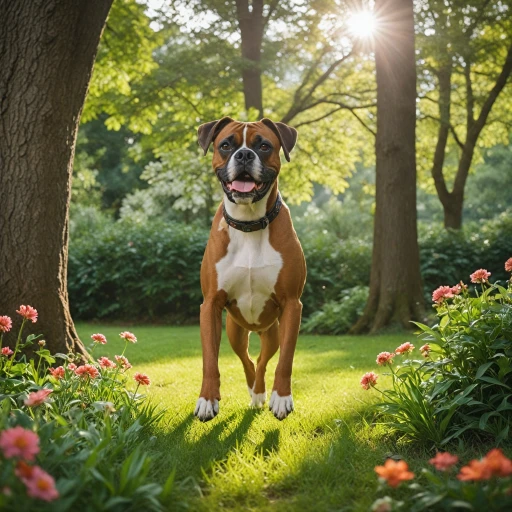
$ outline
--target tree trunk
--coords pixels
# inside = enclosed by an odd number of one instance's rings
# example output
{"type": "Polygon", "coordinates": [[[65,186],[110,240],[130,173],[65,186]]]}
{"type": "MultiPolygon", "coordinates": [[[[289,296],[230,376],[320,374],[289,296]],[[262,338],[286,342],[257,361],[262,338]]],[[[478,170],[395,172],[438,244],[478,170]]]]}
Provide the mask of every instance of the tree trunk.
{"type": "Polygon", "coordinates": [[[241,53],[244,60],[242,74],[243,86],[246,110],[255,109],[258,111],[258,119],[263,118],[262,80],[261,79],[261,56],[263,36],[266,18],[263,15],[263,0],[253,0],[252,5],[252,10],[249,9],[249,0],[236,0],[237,14],[241,37],[241,53]]]}
{"type": "Polygon", "coordinates": [[[377,0],[375,4],[380,29],[375,41],[375,52],[377,79],[376,187],[376,207],[374,229],[374,238],[369,299],[363,315],[352,329],[353,334],[367,331],[374,332],[391,324],[398,324],[404,327],[410,327],[410,321],[421,317],[423,310],[423,300],[417,237],[416,200],[416,162],[415,157],[416,85],[413,6],[412,0],[377,0]]]}
{"type": "Polygon", "coordinates": [[[43,333],[51,352],[86,351],[77,336],[69,311],[67,286],[68,224],[72,168],[77,130],[100,37],[112,0],[33,0],[26,2],[0,1],[0,180],[1,199],[0,207],[0,314],[12,316],[15,325],[7,342],[12,346],[20,319],[15,312],[21,303],[30,305],[38,309],[39,319],[36,326],[29,322],[25,332],[43,333]]]}

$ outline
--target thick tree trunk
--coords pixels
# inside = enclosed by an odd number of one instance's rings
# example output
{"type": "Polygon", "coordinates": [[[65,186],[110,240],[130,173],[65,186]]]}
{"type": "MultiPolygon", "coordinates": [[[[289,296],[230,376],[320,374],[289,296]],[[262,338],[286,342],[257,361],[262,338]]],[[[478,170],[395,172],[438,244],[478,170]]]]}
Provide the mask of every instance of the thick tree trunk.
{"type": "MultiPolygon", "coordinates": [[[[43,334],[50,350],[83,352],[84,348],[77,336],[69,311],[67,290],[68,220],[72,167],[77,129],[100,37],[112,0],[33,0],[26,2],[0,1],[0,238],[0,314],[8,315],[19,323],[15,310],[22,304],[32,305],[40,312],[37,324],[28,323],[26,334],[30,331],[43,334]]],[[[12,345],[12,336],[6,340],[12,345]]]]}
{"type": "Polygon", "coordinates": [[[242,74],[245,103],[246,110],[255,109],[258,111],[258,119],[263,118],[262,78],[261,80],[261,57],[263,36],[266,19],[263,15],[263,0],[253,0],[252,5],[250,9],[248,0],[236,0],[237,14],[241,37],[241,53],[244,60],[242,74]]]}
{"type": "Polygon", "coordinates": [[[375,4],[380,27],[375,43],[375,53],[377,77],[376,189],[376,204],[373,251],[369,300],[363,315],[352,329],[355,334],[365,331],[374,332],[391,324],[398,324],[409,328],[411,320],[420,318],[423,311],[423,300],[417,239],[416,204],[415,114],[416,88],[413,6],[412,0],[377,0],[375,4]]]}

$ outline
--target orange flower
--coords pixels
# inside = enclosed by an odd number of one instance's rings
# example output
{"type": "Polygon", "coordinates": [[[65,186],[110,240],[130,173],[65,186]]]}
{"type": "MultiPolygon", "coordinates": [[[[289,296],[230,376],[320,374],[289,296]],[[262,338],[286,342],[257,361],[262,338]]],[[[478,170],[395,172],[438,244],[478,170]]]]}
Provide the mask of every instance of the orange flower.
{"type": "Polygon", "coordinates": [[[392,487],[397,487],[402,481],[411,480],[416,475],[408,470],[408,464],[404,461],[396,461],[392,459],[387,459],[384,466],[376,466],[375,471],[381,479],[385,481],[392,487]]]}
{"type": "Polygon", "coordinates": [[[483,460],[487,467],[491,472],[492,476],[505,477],[512,475],[512,461],[505,456],[501,450],[495,448],[490,451],[483,460]]]}
{"type": "Polygon", "coordinates": [[[462,481],[475,480],[475,481],[482,480],[488,480],[492,475],[491,471],[489,467],[485,461],[472,460],[468,465],[461,468],[460,472],[457,476],[458,479],[462,481]]]}

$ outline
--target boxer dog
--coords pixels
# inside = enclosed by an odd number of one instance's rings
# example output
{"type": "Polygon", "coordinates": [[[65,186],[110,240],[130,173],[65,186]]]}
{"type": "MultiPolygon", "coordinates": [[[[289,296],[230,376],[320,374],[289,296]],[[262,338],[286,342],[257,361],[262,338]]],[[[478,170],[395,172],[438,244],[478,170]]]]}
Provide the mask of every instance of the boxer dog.
{"type": "Polygon", "coordinates": [[[297,139],[297,130],[282,123],[264,119],[258,122],[241,122],[226,117],[199,126],[197,141],[206,154],[213,143],[213,168],[224,192],[224,198],[215,215],[201,267],[201,285],[204,298],[200,313],[200,325],[203,359],[203,376],[201,392],[194,413],[201,421],[209,421],[219,413],[220,379],[218,359],[222,327],[222,310],[227,309],[226,331],[231,346],[242,362],[253,407],[263,407],[266,400],[265,372],[268,361],[280,349],[269,406],[275,417],[282,420],[294,409],[291,388],[292,364],[301,321],[302,304],[300,300],[306,277],[306,266],[303,251],[294,229],[288,207],[284,204],[279,193],[277,180],[281,165],[279,153],[281,148],[287,161],[297,139]],[[248,352],[250,332],[257,332],[261,340],[261,352],[255,365],[248,352]]]}

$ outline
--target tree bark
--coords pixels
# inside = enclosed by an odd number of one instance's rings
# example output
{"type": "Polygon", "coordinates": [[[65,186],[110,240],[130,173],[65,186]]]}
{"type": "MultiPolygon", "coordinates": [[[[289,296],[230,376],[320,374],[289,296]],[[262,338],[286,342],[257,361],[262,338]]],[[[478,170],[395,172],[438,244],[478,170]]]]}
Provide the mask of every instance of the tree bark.
{"type": "Polygon", "coordinates": [[[244,59],[242,74],[244,96],[246,110],[255,109],[258,111],[258,119],[263,118],[263,104],[261,70],[261,57],[263,37],[266,19],[263,15],[263,0],[252,0],[252,10],[249,9],[249,0],[236,0],[237,16],[240,29],[242,58],[244,59]]]}
{"type": "Polygon", "coordinates": [[[43,333],[51,352],[86,352],[76,333],[69,311],[67,286],[68,226],[72,168],[77,130],[101,34],[112,0],[33,0],[26,2],[0,1],[0,192],[0,314],[12,316],[15,326],[6,341],[11,345],[21,319],[15,312],[21,303],[30,305],[38,309],[39,317],[37,324],[28,323],[25,332],[43,333]]]}
{"type": "Polygon", "coordinates": [[[377,0],[375,4],[377,17],[380,28],[375,41],[375,52],[377,84],[376,184],[376,207],[374,229],[374,238],[369,299],[362,316],[352,329],[352,333],[375,332],[391,324],[398,324],[405,328],[410,327],[410,321],[421,317],[423,312],[423,300],[417,237],[415,138],[416,106],[416,82],[413,7],[412,0],[377,0]]]}

